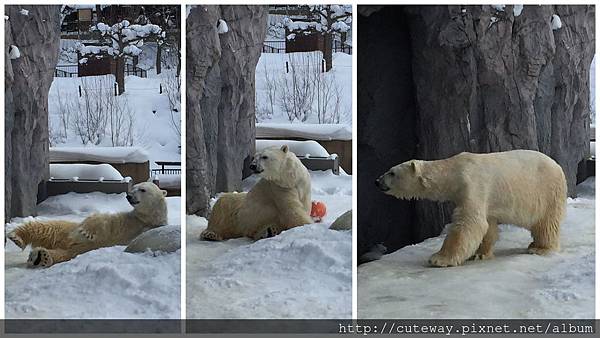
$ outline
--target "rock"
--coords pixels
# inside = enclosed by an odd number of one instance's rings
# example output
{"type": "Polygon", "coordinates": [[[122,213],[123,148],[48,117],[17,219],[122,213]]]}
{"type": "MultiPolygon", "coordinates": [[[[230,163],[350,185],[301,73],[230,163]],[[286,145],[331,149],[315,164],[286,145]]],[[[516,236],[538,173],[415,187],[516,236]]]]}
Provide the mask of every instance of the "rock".
{"type": "Polygon", "coordinates": [[[207,216],[209,209],[209,199],[217,192],[239,190],[244,169],[254,153],[255,141],[255,70],[266,32],[267,6],[236,6],[198,5],[191,10],[187,20],[186,36],[187,46],[187,110],[186,114],[187,122],[187,198],[186,207],[189,214],[207,216]],[[220,20],[227,22],[228,31],[222,34],[218,33],[217,24],[220,20]]]}
{"type": "Polygon", "coordinates": [[[53,79],[54,70],[58,59],[60,36],[60,6],[24,5],[6,5],[6,14],[9,18],[5,23],[5,156],[5,216],[8,220],[12,217],[35,215],[38,192],[38,186],[49,177],[48,155],[49,149],[48,114],[48,92],[53,79]],[[12,44],[18,48],[20,56],[14,59],[8,57],[9,48],[12,44]],[[29,15],[20,15],[22,9],[28,10],[29,15]]]}
{"type": "Polygon", "coordinates": [[[594,6],[524,6],[520,16],[515,17],[510,5],[501,13],[489,6],[389,6],[381,10],[361,11],[369,16],[360,16],[358,72],[359,86],[359,125],[367,124],[359,133],[358,145],[359,151],[359,255],[375,243],[382,242],[392,251],[404,245],[419,242],[426,238],[438,235],[444,224],[450,222],[452,205],[427,202],[404,202],[381,196],[371,187],[362,189],[362,175],[372,173],[371,181],[383,172],[391,161],[393,165],[414,158],[430,160],[446,158],[461,152],[493,152],[514,149],[532,149],[544,152],[556,160],[566,173],[570,195],[574,197],[578,163],[589,153],[589,70],[594,51],[594,6]],[[550,24],[553,13],[559,15],[563,22],[562,29],[552,31],[550,24]],[[381,41],[375,41],[376,32],[383,32],[381,41]],[[392,134],[393,138],[385,142],[378,139],[392,134]],[[401,127],[390,121],[401,121],[401,127]]]}
{"type": "Polygon", "coordinates": [[[135,253],[138,252],[144,252],[148,250],[153,251],[157,251],[169,253],[179,250],[181,246],[181,235],[180,226],[171,225],[167,226],[163,226],[149,230],[141,234],[137,237],[126,247],[125,252],[135,253]]]}
{"type": "Polygon", "coordinates": [[[335,230],[352,230],[352,210],[349,210],[340,216],[331,224],[330,229],[335,230]]]}

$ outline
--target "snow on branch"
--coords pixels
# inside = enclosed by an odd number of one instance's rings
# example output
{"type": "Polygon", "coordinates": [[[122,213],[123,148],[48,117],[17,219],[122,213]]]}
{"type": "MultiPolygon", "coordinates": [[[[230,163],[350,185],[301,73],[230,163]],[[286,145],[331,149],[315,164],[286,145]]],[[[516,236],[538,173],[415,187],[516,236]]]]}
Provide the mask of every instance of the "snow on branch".
{"type": "Polygon", "coordinates": [[[283,25],[291,32],[294,34],[288,34],[288,39],[293,39],[298,33],[302,33],[306,35],[316,32],[318,32],[323,34],[337,32],[346,32],[351,29],[352,15],[352,5],[309,5],[308,8],[308,21],[295,21],[288,17],[284,19],[283,25]]]}
{"type": "Polygon", "coordinates": [[[137,56],[143,51],[139,48],[143,46],[144,39],[154,37],[160,45],[162,43],[166,35],[160,26],[150,23],[142,25],[138,24],[132,24],[126,19],[111,26],[104,23],[99,23],[92,29],[100,32],[101,36],[105,38],[101,46],[87,46],[80,43],[77,46],[77,50],[83,55],[96,55],[97,58],[101,54],[107,54],[114,57],[131,56],[137,56]]]}

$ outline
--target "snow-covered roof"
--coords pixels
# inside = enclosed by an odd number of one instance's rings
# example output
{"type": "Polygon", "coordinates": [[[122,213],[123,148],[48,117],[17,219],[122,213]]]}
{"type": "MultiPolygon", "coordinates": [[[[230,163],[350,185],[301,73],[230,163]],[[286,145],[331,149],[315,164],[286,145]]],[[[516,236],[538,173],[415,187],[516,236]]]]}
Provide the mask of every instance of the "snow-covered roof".
{"type": "Polygon", "coordinates": [[[143,163],[149,161],[149,155],[144,149],[137,147],[51,147],[49,155],[50,159],[50,162],[75,162],[90,161],[110,163],[143,163]]]}
{"type": "Polygon", "coordinates": [[[82,164],[78,163],[68,164],[51,164],[49,169],[50,171],[50,177],[56,179],[86,180],[123,180],[123,177],[118,170],[109,164],[82,164]]]}

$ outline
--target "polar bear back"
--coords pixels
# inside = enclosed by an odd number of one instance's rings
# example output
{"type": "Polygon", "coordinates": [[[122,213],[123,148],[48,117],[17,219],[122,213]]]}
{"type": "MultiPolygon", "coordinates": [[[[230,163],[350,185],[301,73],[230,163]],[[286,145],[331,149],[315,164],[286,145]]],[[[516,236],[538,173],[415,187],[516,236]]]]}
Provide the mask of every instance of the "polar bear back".
{"type": "Polygon", "coordinates": [[[454,163],[454,170],[460,172],[460,180],[464,187],[455,199],[467,198],[471,200],[463,202],[486,206],[487,217],[492,218],[500,223],[510,223],[528,227],[532,226],[553,211],[562,212],[566,199],[566,181],[562,168],[551,158],[539,152],[527,150],[515,150],[503,152],[484,154],[462,153],[449,159],[454,163]]]}

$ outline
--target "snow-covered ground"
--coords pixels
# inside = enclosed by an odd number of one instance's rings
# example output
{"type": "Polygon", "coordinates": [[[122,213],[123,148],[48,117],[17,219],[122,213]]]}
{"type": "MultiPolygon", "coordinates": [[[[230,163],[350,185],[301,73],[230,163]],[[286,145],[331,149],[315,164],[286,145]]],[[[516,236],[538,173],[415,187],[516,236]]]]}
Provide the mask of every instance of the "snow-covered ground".
{"type": "Polygon", "coordinates": [[[429,239],[421,243],[403,248],[376,261],[358,266],[358,318],[514,318],[518,319],[561,318],[594,318],[595,298],[595,252],[594,248],[595,234],[595,200],[594,177],[578,185],[579,198],[568,200],[567,216],[561,226],[561,252],[547,256],[526,254],[526,248],[531,241],[530,232],[507,224],[501,226],[500,238],[495,247],[495,259],[487,261],[470,261],[462,266],[450,268],[432,268],[426,266],[427,258],[441,247],[445,235],[429,239]]]}
{"type": "MultiPolygon", "coordinates": [[[[150,253],[126,253],[123,246],[118,246],[94,250],[78,256],[70,261],[58,264],[46,269],[35,269],[27,268],[26,263],[30,249],[21,250],[9,240],[5,248],[5,318],[54,318],[77,319],[116,318],[158,319],[180,318],[180,250],[170,254],[150,253]]],[[[15,218],[6,224],[6,232],[25,222],[35,219],[57,219],[75,221],[80,221],[94,212],[107,213],[127,211],[131,209],[125,198],[125,194],[106,194],[97,192],[84,194],[71,193],[52,197],[38,205],[38,217],[15,218]]],[[[168,222],[172,225],[180,225],[180,197],[168,197],[168,222]]]]}
{"type": "MultiPolygon", "coordinates": [[[[323,172],[312,171],[312,199],[325,202],[328,213],[321,223],[307,225],[288,230],[274,237],[254,242],[249,239],[233,239],[221,242],[199,241],[199,233],[207,227],[206,219],[195,216],[187,216],[187,318],[350,318],[352,313],[352,235],[350,231],[336,231],[327,229],[337,217],[351,208],[352,176],[341,173],[338,177],[329,171],[323,172]]],[[[258,179],[253,176],[244,181],[243,188],[247,191],[258,179]]]]}
{"type": "MultiPolygon", "coordinates": [[[[256,92],[257,120],[258,124],[283,123],[296,123],[314,124],[331,123],[352,125],[352,56],[344,53],[333,53],[333,67],[329,72],[321,73],[322,52],[306,52],[304,53],[265,53],[261,54],[256,70],[256,92]],[[291,81],[294,64],[296,69],[298,83],[310,83],[310,87],[315,88],[315,92],[298,90],[302,97],[308,96],[312,98],[312,104],[306,104],[305,109],[309,111],[307,119],[303,121],[295,120],[291,122],[289,117],[282,105],[281,98],[284,94],[283,89],[285,80],[291,81]],[[326,119],[319,122],[318,114],[319,106],[327,109],[326,119]],[[339,119],[331,117],[336,108],[336,103],[339,114],[339,119]],[[314,83],[315,76],[320,78],[320,86],[314,83]],[[288,63],[289,73],[286,73],[286,63],[288,63]],[[329,102],[325,103],[328,96],[329,102]],[[329,91],[329,95],[323,94],[329,91]],[[272,97],[273,106],[270,97],[272,97]]],[[[293,90],[287,96],[292,97],[293,90]]],[[[301,100],[295,100],[301,105],[301,100]]]]}

